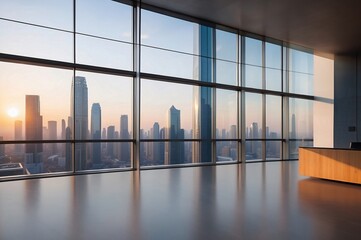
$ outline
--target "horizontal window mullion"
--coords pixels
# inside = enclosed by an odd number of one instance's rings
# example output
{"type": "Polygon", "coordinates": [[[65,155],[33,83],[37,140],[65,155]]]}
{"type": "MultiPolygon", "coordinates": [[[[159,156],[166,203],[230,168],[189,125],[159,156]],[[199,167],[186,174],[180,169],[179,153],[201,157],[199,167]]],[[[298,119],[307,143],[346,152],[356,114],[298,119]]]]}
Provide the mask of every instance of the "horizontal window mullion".
{"type": "Polygon", "coordinates": [[[45,143],[43,144],[50,143],[87,143],[110,142],[127,142],[131,143],[132,141],[134,144],[135,140],[129,139],[88,139],[86,140],[14,140],[4,141],[0,141],[0,145],[4,144],[40,144],[45,143]]]}
{"type": "Polygon", "coordinates": [[[79,64],[75,63],[52,60],[24,56],[9,54],[0,53],[0,61],[7,62],[23,64],[40,66],[56,68],[63,69],[71,70],[86,71],[113,75],[122,76],[135,77],[136,73],[132,71],[123,70],[96,66],[91,65],[79,64]]]}

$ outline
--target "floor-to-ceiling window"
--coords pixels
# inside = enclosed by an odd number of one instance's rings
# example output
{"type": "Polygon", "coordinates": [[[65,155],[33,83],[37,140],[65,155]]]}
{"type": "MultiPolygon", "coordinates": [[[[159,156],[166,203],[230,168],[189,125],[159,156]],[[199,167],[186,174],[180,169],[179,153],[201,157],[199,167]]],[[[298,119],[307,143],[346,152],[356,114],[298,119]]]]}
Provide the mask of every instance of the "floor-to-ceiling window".
{"type": "Polygon", "coordinates": [[[313,142],[312,105],[313,95],[313,56],[310,51],[278,41],[240,32],[223,26],[217,26],[148,6],[143,7],[130,1],[98,1],[80,0],[23,2],[6,0],[2,4],[0,14],[0,176],[24,175],[65,172],[75,172],[156,167],[160,166],[228,163],[298,159],[298,146],[310,146],[313,142]]]}

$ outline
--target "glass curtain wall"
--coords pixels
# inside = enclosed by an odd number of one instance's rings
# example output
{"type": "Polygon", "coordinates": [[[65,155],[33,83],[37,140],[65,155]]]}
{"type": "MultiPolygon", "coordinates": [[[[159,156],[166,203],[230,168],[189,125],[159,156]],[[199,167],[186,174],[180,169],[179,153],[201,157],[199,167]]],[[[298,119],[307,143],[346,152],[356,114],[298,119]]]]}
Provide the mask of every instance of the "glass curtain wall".
{"type": "Polygon", "coordinates": [[[189,18],[165,12],[159,13],[156,8],[141,8],[131,1],[90,0],[38,1],[23,2],[4,0],[0,12],[0,176],[27,175],[50,173],[126,169],[188,164],[212,164],[228,162],[267,161],[298,158],[298,146],[310,146],[313,142],[312,108],[313,92],[313,56],[311,52],[276,41],[239,33],[237,30],[200,23],[189,18]]]}

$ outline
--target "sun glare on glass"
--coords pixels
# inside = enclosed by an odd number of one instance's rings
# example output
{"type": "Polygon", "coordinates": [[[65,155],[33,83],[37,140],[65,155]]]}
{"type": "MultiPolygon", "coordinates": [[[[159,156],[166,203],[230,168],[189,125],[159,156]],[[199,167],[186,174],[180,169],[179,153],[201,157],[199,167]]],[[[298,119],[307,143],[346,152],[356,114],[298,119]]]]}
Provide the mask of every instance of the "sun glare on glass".
{"type": "Polygon", "coordinates": [[[13,108],[9,108],[7,111],[8,116],[12,117],[13,118],[17,117],[19,114],[19,113],[18,109],[11,107],[13,108]]]}

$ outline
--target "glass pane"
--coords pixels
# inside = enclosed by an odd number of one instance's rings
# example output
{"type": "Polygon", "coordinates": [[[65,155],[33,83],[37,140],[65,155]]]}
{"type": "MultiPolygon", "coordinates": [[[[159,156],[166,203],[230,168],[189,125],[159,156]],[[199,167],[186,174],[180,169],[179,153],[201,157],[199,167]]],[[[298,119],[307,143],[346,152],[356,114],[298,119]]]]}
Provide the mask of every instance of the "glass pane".
{"type": "Polygon", "coordinates": [[[280,91],[282,90],[282,74],[281,70],[272,69],[266,68],[265,71],[266,71],[265,75],[266,73],[265,79],[266,77],[266,88],[267,90],[280,91]]]}
{"type": "Polygon", "coordinates": [[[102,0],[76,0],[76,32],[83,33],[123,41],[132,42],[132,13],[133,9],[131,6],[120,3],[116,1],[102,0]]]}
{"type": "Polygon", "coordinates": [[[132,139],[132,78],[101,74],[77,71],[73,86],[75,82],[75,101],[71,103],[75,105],[74,119],[75,121],[75,138],[83,140],[86,139],[132,139]],[[90,136],[87,135],[89,131],[90,136]]]}
{"type": "MultiPolygon", "coordinates": [[[[203,139],[210,140],[212,131],[212,110],[211,106],[212,92],[210,88],[170,83],[161,82],[146,80],[142,80],[141,118],[141,127],[144,133],[144,137],[149,136],[148,132],[157,122],[160,129],[164,128],[164,139],[203,139]]],[[[205,141],[200,143],[199,149],[194,142],[193,147],[200,150],[193,151],[192,162],[206,161],[207,162],[211,161],[211,145],[210,141],[205,141]]]]}
{"type": "Polygon", "coordinates": [[[184,164],[193,163],[193,150],[198,146],[197,142],[186,142],[180,141],[182,142],[142,142],[140,145],[140,162],[141,166],[152,166],[163,165],[184,164]]]}
{"type": "Polygon", "coordinates": [[[3,19],[4,18],[45,26],[71,31],[73,30],[73,0],[52,1],[34,0],[30,1],[8,0],[1,0],[0,15],[3,19]]]}
{"type": "Polygon", "coordinates": [[[314,70],[314,63],[313,54],[298,50],[290,48],[289,51],[289,71],[302,73],[313,74],[314,70]]]}
{"type": "Polygon", "coordinates": [[[195,53],[194,47],[196,40],[196,32],[198,25],[194,23],[171,17],[142,9],[141,12],[141,44],[151,46],[192,54],[195,53]]]}
{"type": "Polygon", "coordinates": [[[235,91],[217,89],[216,92],[216,139],[238,139],[237,128],[237,117],[238,113],[237,108],[237,92],[235,91]]]}
{"type": "Polygon", "coordinates": [[[133,45],[121,42],[113,41],[106,40],[93,37],[89,37],[80,35],[76,35],[76,43],[77,49],[76,54],[76,59],[77,63],[111,68],[115,68],[119,69],[133,71],[133,45]]]}
{"type": "Polygon", "coordinates": [[[280,69],[281,69],[282,61],[282,55],[281,46],[279,45],[274,44],[266,42],[265,45],[265,67],[269,68],[280,69]]]}
{"type": "Polygon", "coordinates": [[[267,141],[266,144],[266,160],[269,161],[280,160],[281,158],[281,146],[282,142],[278,141],[267,141]]]}
{"type": "Polygon", "coordinates": [[[141,90],[142,94],[141,99],[141,127],[146,133],[153,128],[155,123],[159,123],[159,129],[164,129],[164,139],[181,139],[188,138],[186,139],[194,138],[193,133],[193,126],[195,119],[193,112],[195,109],[193,103],[194,92],[196,92],[199,88],[199,87],[180,84],[169,83],[147,80],[142,80],[141,85],[141,90]]]}
{"type": "Polygon", "coordinates": [[[313,102],[309,100],[297,99],[291,98],[289,101],[289,127],[290,125],[289,134],[289,139],[313,139],[313,102]]]}
{"type": "Polygon", "coordinates": [[[314,83],[313,79],[313,75],[309,74],[292,72],[289,72],[289,92],[294,93],[300,94],[313,95],[313,85],[314,83]]]}
{"type": "Polygon", "coordinates": [[[71,143],[40,143],[32,144],[12,144],[0,145],[4,149],[5,156],[0,159],[0,176],[25,175],[44,173],[51,173],[69,171],[72,169],[72,148],[71,143]]]}
{"type": "Polygon", "coordinates": [[[230,61],[237,62],[237,34],[232,33],[216,29],[216,58],[230,61]]]}
{"type": "Polygon", "coordinates": [[[266,95],[266,138],[269,139],[280,139],[282,136],[282,111],[282,107],[281,102],[282,100],[280,96],[266,95]]]}
{"type": "Polygon", "coordinates": [[[198,80],[198,62],[199,58],[195,56],[168,51],[153,48],[145,47],[141,47],[141,71],[143,72],[163,75],[182,78],[198,80]]]}
{"type": "Polygon", "coordinates": [[[262,66],[262,41],[251,38],[245,37],[244,56],[244,63],[249,65],[262,66]]]}
{"type": "Polygon", "coordinates": [[[237,146],[237,142],[235,141],[219,141],[217,142],[216,143],[216,161],[218,162],[235,161],[238,159],[237,146]]]}
{"type": "Polygon", "coordinates": [[[263,125],[262,116],[262,95],[260,94],[249,93],[245,93],[245,111],[246,117],[245,115],[246,131],[246,138],[249,139],[261,139],[263,134],[262,133],[262,123],[263,125]]]}
{"type": "Polygon", "coordinates": [[[243,86],[251,88],[256,88],[261,89],[262,87],[262,67],[257,67],[248,65],[244,65],[244,82],[243,86]]]}
{"type": "Polygon", "coordinates": [[[232,62],[228,62],[219,60],[216,60],[216,82],[219,83],[231,85],[237,85],[237,64],[232,62]]]}
{"type": "Polygon", "coordinates": [[[68,119],[70,112],[71,80],[74,71],[19,64],[0,62],[0,127],[0,135],[5,140],[38,140],[49,139],[53,140],[62,139],[70,139],[70,127],[68,119]]]}
{"type": "Polygon", "coordinates": [[[313,147],[313,141],[290,141],[289,144],[289,159],[298,159],[299,155],[298,154],[299,147],[313,147]]]}
{"type": "Polygon", "coordinates": [[[252,161],[261,161],[262,159],[262,142],[260,141],[246,141],[246,160],[247,162],[252,161]]]}
{"type": "Polygon", "coordinates": [[[85,167],[77,170],[103,169],[116,168],[127,168],[131,167],[132,143],[124,142],[121,143],[117,142],[97,142],[93,143],[87,143],[85,148],[89,149],[89,156],[87,161],[85,167]]]}
{"type": "Polygon", "coordinates": [[[54,30],[17,23],[0,20],[0,52],[10,54],[27,56],[31,57],[48,59],[69,62],[73,62],[73,36],[71,33],[54,30]]]}

